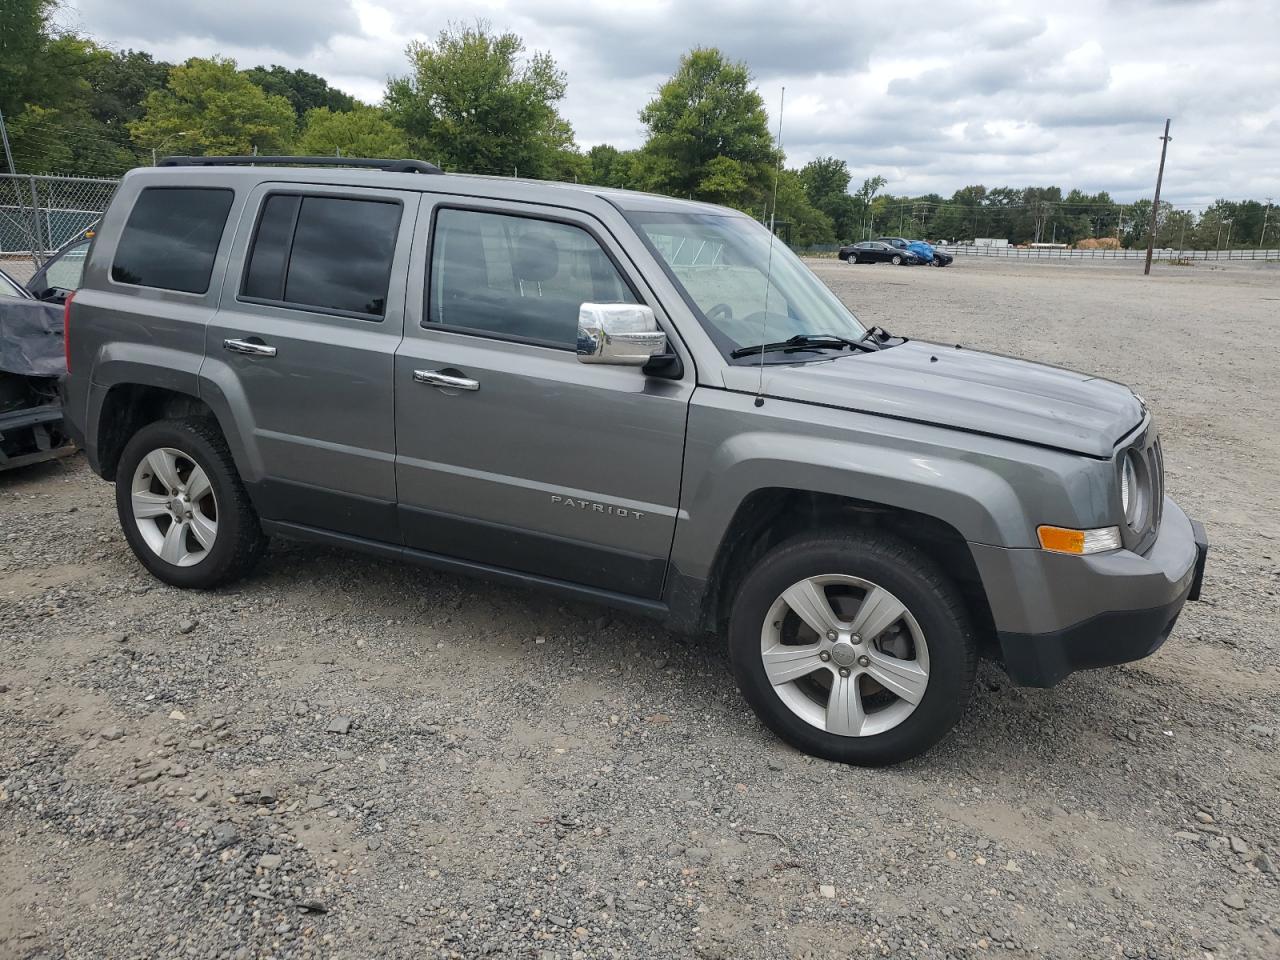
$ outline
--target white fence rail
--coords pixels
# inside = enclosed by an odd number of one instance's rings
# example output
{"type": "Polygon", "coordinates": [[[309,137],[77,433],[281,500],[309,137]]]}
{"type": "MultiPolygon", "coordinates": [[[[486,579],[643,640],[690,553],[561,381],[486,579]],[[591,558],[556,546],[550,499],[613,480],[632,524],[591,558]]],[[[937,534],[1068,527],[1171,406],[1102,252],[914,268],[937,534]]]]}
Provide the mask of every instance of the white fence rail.
{"type": "MultiPolygon", "coordinates": [[[[1074,260],[1145,260],[1146,249],[1093,250],[1085,249],[1035,248],[951,245],[938,248],[957,257],[979,257],[1015,259],[1074,260]]],[[[1194,261],[1241,260],[1280,261],[1280,249],[1183,250],[1159,247],[1153,253],[1153,259],[1163,261],[1179,260],[1194,261]]]]}

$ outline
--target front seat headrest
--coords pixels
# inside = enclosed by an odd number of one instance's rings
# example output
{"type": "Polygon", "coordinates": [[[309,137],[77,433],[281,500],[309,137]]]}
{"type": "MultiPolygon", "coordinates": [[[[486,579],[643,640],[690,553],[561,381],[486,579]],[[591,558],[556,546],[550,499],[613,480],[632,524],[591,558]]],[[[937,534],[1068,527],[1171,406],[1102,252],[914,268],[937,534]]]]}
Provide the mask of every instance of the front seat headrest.
{"type": "Polygon", "coordinates": [[[540,282],[548,280],[555,276],[559,270],[559,261],[558,246],[552,233],[542,230],[533,230],[521,237],[516,248],[514,268],[519,280],[540,282]]]}

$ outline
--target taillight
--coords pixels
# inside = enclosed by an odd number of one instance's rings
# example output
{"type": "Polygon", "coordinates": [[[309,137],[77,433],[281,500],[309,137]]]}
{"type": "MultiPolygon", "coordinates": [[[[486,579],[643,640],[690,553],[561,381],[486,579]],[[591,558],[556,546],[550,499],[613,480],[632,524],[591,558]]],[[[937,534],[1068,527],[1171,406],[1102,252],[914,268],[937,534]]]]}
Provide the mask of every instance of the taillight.
{"type": "Polygon", "coordinates": [[[71,371],[70,352],[70,312],[74,296],[74,292],[69,292],[64,304],[64,355],[68,375],[71,371]]]}

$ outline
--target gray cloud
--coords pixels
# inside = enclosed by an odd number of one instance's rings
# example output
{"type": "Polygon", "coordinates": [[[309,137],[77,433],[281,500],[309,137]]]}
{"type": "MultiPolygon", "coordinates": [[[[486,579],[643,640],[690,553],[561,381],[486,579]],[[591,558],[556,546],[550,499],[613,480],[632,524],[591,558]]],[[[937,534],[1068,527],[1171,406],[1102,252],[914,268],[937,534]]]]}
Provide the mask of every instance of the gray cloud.
{"type": "Polygon", "coordinates": [[[412,38],[429,38],[452,21],[482,19],[523,36],[530,50],[549,50],[570,79],[563,111],[584,147],[601,142],[637,147],[645,135],[636,114],[675,67],[682,51],[711,44],[748,63],[771,112],[785,84],[787,108],[783,138],[792,165],[829,153],[847,160],[856,177],[884,174],[893,193],[950,192],[965,184],[1010,185],[1045,183],[1109,190],[1122,201],[1149,194],[1163,117],[1175,120],[1164,193],[1176,202],[1203,203],[1214,198],[1280,195],[1280,107],[1269,92],[1280,88],[1280,5],[1237,0],[1079,0],[1044,13],[1020,0],[948,0],[944,15],[885,16],[885,7],[820,0],[652,0],[433,0],[231,0],[205,5],[159,0],[70,0],[77,26],[105,41],[152,50],[170,60],[219,52],[247,64],[276,62],[317,72],[368,101],[380,98],[388,75],[404,71],[403,46],[412,38]]]}
{"type": "Polygon", "coordinates": [[[75,6],[86,24],[92,25],[96,34],[107,37],[114,36],[135,37],[161,43],[183,40],[201,41],[216,48],[220,46],[273,49],[292,55],[304,55],[322,47],[334,36],[359,30],[359,20],[349,0],[215,0],[209,3],[198,0],[132,0],[126,4],[119,0],[77,0],[75,6]]]}

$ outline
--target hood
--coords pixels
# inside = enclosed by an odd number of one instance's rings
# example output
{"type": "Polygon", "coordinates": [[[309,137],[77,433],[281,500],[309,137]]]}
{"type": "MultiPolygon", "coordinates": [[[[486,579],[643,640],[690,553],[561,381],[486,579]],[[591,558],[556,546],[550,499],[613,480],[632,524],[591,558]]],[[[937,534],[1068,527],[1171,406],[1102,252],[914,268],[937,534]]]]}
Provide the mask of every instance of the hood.
{"type": "Polygon", "coordinates": [[[64,350],[63,307],[43,302],[0,296],[0,373],[10,373],[25,376],[54,377],[66,373],[64,350]]]}
{"type": "Polygon", "coordinates": [[[973,350],[912,341],[872,353],[839,355],[830,361],[765,367],[765,393],[773,396],[976,432],[1102,458],[1110,457],[1117,442],[1141,422],[1145,414],[1141,401],[1124,385],[1069,370],[973,350]]]}

